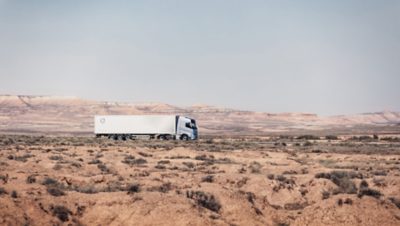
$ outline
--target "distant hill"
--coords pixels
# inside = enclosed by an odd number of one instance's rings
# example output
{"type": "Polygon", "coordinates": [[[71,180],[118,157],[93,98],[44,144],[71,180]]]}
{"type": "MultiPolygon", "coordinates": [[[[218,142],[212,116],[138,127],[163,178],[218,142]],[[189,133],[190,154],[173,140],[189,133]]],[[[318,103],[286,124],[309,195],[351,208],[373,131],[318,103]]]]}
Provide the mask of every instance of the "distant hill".
{"type": "Polygon", "coordinates": [[[308,113],[282,113],[274,114],[262,112],[245,111],[204,105],[196,105],[188,107],[179,107],[161,103],[138,103],[107,102],[86,100],[75,97],[0,95],[0,132],[9,133],[80,134],[84,135],[93,133],[93,116],[99,114],[178,114],[190,116],[197,119],[201,134],[251,135],[318,132],[331,133],[395,132],[400,131],[400,112],[382,112],[324,117],[308,113]]]}

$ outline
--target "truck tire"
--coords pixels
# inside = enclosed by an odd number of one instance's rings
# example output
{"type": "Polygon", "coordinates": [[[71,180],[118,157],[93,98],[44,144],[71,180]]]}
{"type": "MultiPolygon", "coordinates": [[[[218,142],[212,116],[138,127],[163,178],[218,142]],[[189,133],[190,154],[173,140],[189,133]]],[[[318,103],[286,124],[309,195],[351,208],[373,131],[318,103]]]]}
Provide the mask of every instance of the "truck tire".
{"type": "Polygon", "coordinates": [[[188,141],[189,140],[189,136],[185,134],[181,135],[180,139],[183,140],[188,141]]]}

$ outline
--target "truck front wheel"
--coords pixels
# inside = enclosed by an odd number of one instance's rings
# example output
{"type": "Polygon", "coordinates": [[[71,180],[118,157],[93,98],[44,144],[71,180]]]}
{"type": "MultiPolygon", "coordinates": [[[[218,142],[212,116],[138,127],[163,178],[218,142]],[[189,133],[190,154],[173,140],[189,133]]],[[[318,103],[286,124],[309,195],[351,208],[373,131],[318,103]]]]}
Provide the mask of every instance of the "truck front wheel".
{"type": "Polygon", "coordinates": [[[180,139],[182,140],[186,140],[185,141],[189,140],[189,136],[185,134],[184,134],[182,135],[181,135],[180,139]]]}

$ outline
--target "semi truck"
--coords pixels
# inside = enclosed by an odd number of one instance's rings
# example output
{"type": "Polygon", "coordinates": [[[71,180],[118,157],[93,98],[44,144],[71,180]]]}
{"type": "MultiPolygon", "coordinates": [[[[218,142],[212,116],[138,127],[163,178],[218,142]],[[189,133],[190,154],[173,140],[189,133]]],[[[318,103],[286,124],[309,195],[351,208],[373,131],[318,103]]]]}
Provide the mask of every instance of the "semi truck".
{"type": "Polygon", "coordinates": [[[94,118],[94,132],[97,137],[107,137],[110,139],[118,140],[137,139],[144,139],[142,138],[167,140],[171,139],[190,140],[196,140],[198,137],[198,131],[195,119],[178,115],[96,115],[94,118]]]}

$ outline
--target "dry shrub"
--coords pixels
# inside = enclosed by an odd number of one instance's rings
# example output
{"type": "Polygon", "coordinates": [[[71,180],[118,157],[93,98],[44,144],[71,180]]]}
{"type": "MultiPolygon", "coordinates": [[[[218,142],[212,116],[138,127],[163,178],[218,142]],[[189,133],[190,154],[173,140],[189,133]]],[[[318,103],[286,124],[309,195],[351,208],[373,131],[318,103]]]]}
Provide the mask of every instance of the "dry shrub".
{"type": "Polygon", "coordinates": [[[27,162],[27,159],[35,156],[30,154],[25,154],[21,156],[8,155],[10,156],[6,157],[11,160],[19,161],[23,162],[27,162]]]}
{"type": "Polygon", "coordinates": [[[0,180],[2,180],[4,184],[7,183],[9,178],[8,174],[4,175],[0,175],[0,180]]]}
{"type": "Polygon", "coordinates": [[[387,172],[383,170],[375,170],[377,171],[373,171],[372,174],[376,176],[387,176],[387,172]]]}
{"type": "Polygon", "coordinates": [[[378,199],[379,198],[382,196],[381,192],[377,190],[369,188],[364,188],[366,189],[360,189],[359,194],[358,192],[358,197],[360,198],[364,196],[364,195],[373,197],[378,199]]]}
{"type": "Polygon", "coordinates": [[[277,192],[281,189],[283,188],[291,190],[294,188],[295,183],[294,179],[290,178],[286,178],[285,176],[281,175],[277,175],[276,177],[275,175],[275,180],[279,182],[279,184],[273,187],[273,191],[277,192]]]}
{"type": "Polygon", "coordinates": [[[49,186],[55,185],[54,186],[59,184],[58,181],[52,178],[47,177],[47,178],[44,179],[42,183],[42,185],[49,186]]]}
{"type": "Polygon", "coordinates": [[[69,220],[69,215],[73,213],[69,210],[69,209],[65,207],[60,205],[55,205],[57,206],[52,206],[51,210],[52,210],[53,215],[55,216],[63,222],[65,222],[69,220]]]}
{"type": "Polygon", "coordinates": [[[254,205],[256,197],[254,193],[250,192],[246,192],[246,197],[249,202],[254,205]]]}
{"type": "Polygon", "coordinates": [[[138,154],[144,157],[153,157],[151,156],[153,155],[149,154],[142,152],[138,152],[138,154]]]}
{"type": "Polygon", "coordinates": [[[215,212],[219,212],[220,208],[221,210],[221,205],[217,199],[212,194],[201,191],[187,191],[186,194],[187,198],[189,198],[195,201],[198,205],[208,209],[215,212]]]}
{"type": "Polygon", "coordinates": [[[162,160],[158,161],[158,164],[170,164],[170,161],[168,160],[162,160]]]}
{"type": "Polygon", "coordinates": [[[154,168],[163,170],[166,169],[166,166],[164,165],[157,164],[154,168]]]}
{"type": "Polygon", "coordinates": [[[328,199],[330,196],[330,192],[324,190],[323,192],[322,190],[322,199],[325,200],[323,199],[328,199]]]}
{"type": "Polygon", "coordinates": [[[348,198],[346,198],[344,202],[345,204],[352,205],[353,203],[352,199],[348,198]]]}
{"type": "Polygon", "coordinates": [[[158,191],[164,193],[166,193],[170,191],[171,189],[172,191],[172,184],[169,182],[165,183],[163,183],[160,187],[159,185],[158,191]]]}
{"type": "Polygon", "coordinates": [[[189,168],[194,168],[195,166],[196,165],[192,162],[182,162],[182,164],[189,168]]]}
{"type": "Polygon", "coordinates": [[[287,210],[298,210],[303,209],[309,204],[307,203],[288,203],[284,205],[284,209],[287,210]]]}
{"type": "Polygon", "coordinates": [[[104,173],[109,173],[110,171],[106,165],[104,164],[98,164],[97,167],[104,173]]]}
{"type": "Polygon", "coordinates": [[[400,209],[400,199],[393,197],[389,197],[389,200],[400,209]]]}
{"type": "Polygon", "coordinates": [[[56,161],[60,160],[63,160],[63,157],[58,155],[52,155],[54,156],[50,156],[49,159],[52,160],[58,160],[56,161]]]}
{"type": "Polygon", "coordinates": [[[50,195],[58,197],[59,196],[63,196],[66,194],[63,191],[56,187],[49,187],[48,186],[47,191],[50,195]]]}
{"type": "Polygon", "coordinates": [[[4,189],[5,188],[0,187],[0,195],[4,195],[9,193],[4,189]]]}
{"type": "Polygon", "coordinates": [[[203,182],[205,182],[212,183],[214,180],[214,176],[212,175],[208,175],[204,177],[200,180],[203,182]]]}
{"type": "Polygon", "coordinates": [[[322,178],[331,180],[334,184],[338,186],[338,189],[334,190],[334,194],[344,193],[351,194],[356,194],[357,192],[357,188],[355,184],[351,180],[351,179],[356,178],[363,178],[362,174],[354,172],[340,171],[333,171],[329,173],[319,173],[315,175],[315,178],[322,178]]]}
{"type": "Polygon", "coordinates": [[[364,180],[363,179],[360,183],[358,195],[359,198],[363,197],[364,195],[371,196],[378,199],[379,198],[383,195],[380,192],[380,191],[374,189],[370,189],[368,183],[364,180]]]}
{"type": "Polygon", "coordinates": [[[18,194],[14,189],[11,194],[11,197],[14,198],[18,198],[18,194]]]}
{"type": "Polygon", "coordinates": [[[338,137],[334,135],[328,135],[324,137],[326,138],[324,139],[329,140],[338,140],[338,137]]]}
{"type": "Polygon", "coordinates": [[[257,174],[261,172],[261,168],[262,168],[261,164],[259,162],[253,161],[255,162],[251,162],[249,166],[251,173],[255,173],[257,174]]]}
{"type": "Polygon", "coordinates": [[[132,184],[127,187],[127,189],[128,194],[131,194],[140,192],[141,188],[140,190],[140,184],[136,183],[132,184]]]}
{"type": "Polygon", "coordinates": [[[102,162],[102,161],[98,159],[94,159],[89,162],[87,163],[90,164],[101,164],[102,162]]]}
{"type": "Polygon", "coordinates": [[[133,156],[130,155],[126,156],[122,162],[123,163],[127,164],[131,166],[136,165],[142,165],[148,162],[146,161],[148,160],[146,160],[142,158],[139,158],[137,159],[133,156]]]}

